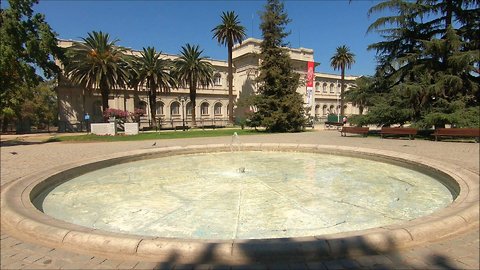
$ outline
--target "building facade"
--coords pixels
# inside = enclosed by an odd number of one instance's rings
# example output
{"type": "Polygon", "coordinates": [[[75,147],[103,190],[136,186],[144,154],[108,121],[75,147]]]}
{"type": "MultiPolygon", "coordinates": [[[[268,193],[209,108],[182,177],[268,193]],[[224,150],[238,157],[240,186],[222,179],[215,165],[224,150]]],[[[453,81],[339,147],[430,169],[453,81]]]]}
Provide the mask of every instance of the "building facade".
{"type": "MultiPolygon", "coordinates": [[[[314,50],[303,48],[290,48],[289,51],[295,71],[299,73],[301,81],[297,90],[304,98],[305,102],[310,101],[308,113],[318,121],[322,121],[330,113],[337,113],[339,109],[340,75],[320,73],[315,73],[313,97],[308,97],[306,89],[307,67],[307,62],[314,62],[314,50]]],[[[91,122],[103,122],[101,96],[99,91],[89,91],[77,85],[72,85],[66,77],[60,75],[57,88],[59,107],[59,120],[60,130],[71,131],[83,129],[83,117],[87,112],[91,118],[91,122]]],[[[258,89],[257,78],[261,61],[259,56],[261,40],[250,38],[233,48],[233,64],[234,70],[233,89],[236,99],[234,113],[237,120],[242,119],[250,109],[247,104],[248,97],[255,94],[258,89]]],[[[196,113],[198,126],[225,126],[228,121],[228,100],[227,61],[208,59],[215,69],[214,78],[214,84],[206,88],[197,88],[196,113]]],[[[156,103],[156,117],[160,128],[173,128],[178,126],[191,124],[192,107],[189,98],[189,88],[181,87],[166,93],[158,93],[156,103]]],[[[132,112],[136,109],[142,109],[147,113],[140,118],[141,127],[150,126],[151,118],[147,92],[145,87],[140,86],[136,89],[112,89],[109,98],[109,107],[126,111],[132,112]]],[[[346,115],[358,114],[358,108],[346,103],[346,115]]],[[[346,76],[347,89],[352,86],[357,76],[346,76]]],[[[59,46],[65,48],[72,46],[73,41],[61,40],[59,46]]],[[[166,59],[176,60],[177,55],[161,54],[166,59]]],[[[133,55],[140,55],[140,52],[132,51],[133,55]]]]}

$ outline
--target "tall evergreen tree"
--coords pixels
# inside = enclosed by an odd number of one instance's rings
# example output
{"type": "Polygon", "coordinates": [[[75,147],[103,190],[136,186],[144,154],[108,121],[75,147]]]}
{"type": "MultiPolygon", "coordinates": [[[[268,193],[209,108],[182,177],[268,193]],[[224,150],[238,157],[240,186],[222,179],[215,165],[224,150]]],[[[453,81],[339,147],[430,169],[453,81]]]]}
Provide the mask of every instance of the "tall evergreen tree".
{"type": "Polygon", "coordinates": [[[237,42],[241,43],[246,36],[245,32],[245,28],[239,23],[238,16],[232,11],[230,12],[223,12],[222,19],[222,24],[218,25],[211,31],[214,32],[214,38],[217,38],[217,41],[222,44],[227,45],[228,51],[228,76],[229,102],[228,110],[229,114],[229,120],[230,124],[234,124],[234,117],[233,113],[234,101],[235,99],[233,95],[233,76],[232,57],[233,45],[237,42]]]}
{"type": "Polygon", "coordinates": [[[373,79],[370,77],[363,76],[356,79],[353,87],[349,91],[345,92],[344,96],[345,100],[352,103],[352,105],[359,107],[359,114],[362,115],[365,108],[373,104],[371,101],[371,94],[370,92],[372,87],[373,79]]]}
{"type": "MultiPolygon", "coordinates": [[[[370,45],[370,49],[376,50],[379,61],[376,78],[377,84],[383,85],[383,89],[377,89],[380,96],[390,104],[374,104],[368,114],[391,115],[407,110],[408,112],[397,118],[402,119],[408,114],[409,121],[419,126],[427,127],[432,125],[441,126],[452,124],[459,126],[479,126],[480,122],[478,116],[479,110],[479,69],[480,55],[478,40],[479,28],[478,19],[480,12],[477,0],[419,0],[414,2],[408,1],[390,0],[379,3],[370,9],[370,13],[389,9],[394,11],[394,15],[377,19],[370,27],[368,31],[378,31],[386,40],[370,45]],[[396,100],[392,105],[391,100],[396,100]]],[[[393,119],[368,116],[379,124],[389,124],[393,119]]]]}
{"type": "Polygon", "coordinates": [[[261,26],[263,40],[261,44],[261,52],[260,56],[262,60],[258,80],[260,84],[258,93],[253,99],[253,104],[256,110],[252,117],[252,122],[257,123],[265,127],[267,131],[276,132],[292,132],[301,131],[304,127],[306,121],[303,104],[303,100],[300,94],[296,92],[299,82],[299,74],[294,72],[291,60],[285,47],[287,44],[282,41],[289,34],[284,30],[289,21],[287,14],[284,10],[284,5],[278,0],[268,0],[264,11],[261,16],[262,21],[261,26]]]}
{"type": "Polygon", "coordinates": [[[23,103],[31,98],[32,89],[42,81],[42,77],[36,74],[36,68],[42,69],[45,78],[50,79],[61,71],[52,58],[62,59],[63,53],[57,45],[56,33],[50,27],[46,21],[44,15],[39,13],[34,13],[32,7],[39,1],[33,0],[9,0],[9,7],[5,9],[0,9],[0,117],[2,121],[2,130],[6,131],[7,124],[14,119],[20,120],[22,118],[21,109],[23,103]]]}

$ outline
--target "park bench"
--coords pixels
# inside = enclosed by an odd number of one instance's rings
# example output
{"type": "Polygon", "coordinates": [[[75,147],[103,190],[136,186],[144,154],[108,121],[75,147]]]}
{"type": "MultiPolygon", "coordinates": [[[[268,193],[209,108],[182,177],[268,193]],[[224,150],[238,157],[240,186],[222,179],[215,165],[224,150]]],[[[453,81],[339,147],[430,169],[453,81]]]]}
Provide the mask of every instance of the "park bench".
{"type": "Polygon", "coordinates": [[[209,129],[215,129],[219,127],[219,126],[212,124],[214,125],[204,125],[203,124],[202,129],[206,129],[204,128],[209,129]]]}
{"type": "Polygon", "coordinates": [[[368,135],[369,129],[368,127],[349,127],[343,126],[340,130],[341,136],[346,136],[346,132],[347,133],[361,134],[366,137],[368,135]]]}
{"type": "Polygon", "coordinates": [[[338,128],[343,126],[343,123],[339,122],[335,122],[327,121],[323,124],[325,125],[324,128],[325,129],[327,129],[331,127],[336,127],[338,128]]]}
{"type": "Polygon", "coordinates": [[[185,126],[182,125],[178,126],[174,126],[174,129],[175,131],[179,130],[183,130],[185,127],[185,131],[186,130],[190,129],[190,126],[185,126]]]}
{"type": "Polygon", "coordinates": [[[397,127],[397,128],[386,127],[382,127],[380,133],[382,139],[384,136],[385,135],[408,135],[409,137],[409,139],[414,139],[414,138],[417,133],[417,129],[415,128],[401,128],[397,127]]]}
{"type": "Polygon", "coordinates": [[[475,137],[476,141],[479,142],[480,134],[480,129],[478,128],[437,128],[432,135],[435,136],[435,141],[437,141],[438,137],[475,137]]]}

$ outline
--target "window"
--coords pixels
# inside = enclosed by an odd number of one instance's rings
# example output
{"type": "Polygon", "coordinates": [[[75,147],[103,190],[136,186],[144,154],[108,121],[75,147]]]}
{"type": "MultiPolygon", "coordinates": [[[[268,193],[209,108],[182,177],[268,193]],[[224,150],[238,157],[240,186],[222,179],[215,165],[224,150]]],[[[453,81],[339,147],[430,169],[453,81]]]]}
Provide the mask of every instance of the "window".
{"type": "Polygon", "coordinates": [[[315,115],[318,115],[319,113],[320,104],[319,106],[318,103],[315,107],[315,115]]]}
{"type": "Polygon", "coordinates": [[[214,109],[214,114],[217,115],[221,115],[222,113],[222,104],[219,102],[215,104],[214,109]]]}
{"type": "Polygon", "coordinates": [[[159,115],[164,115],[164,103],[162,102],[157,102],[156,105],[156,114],[159,115]]]}
{"type": "Polygon", "coordinates": [[[93,103],[93,105],[92,110],[94,118],[95,117],[102,117],[102,102],[98,100],[93,103]]]}
{"type": "Polygon", "coordinates": [[[324,83],[322,87],[323,93],[327,93],[327,83],[324,83]]]}
{"type": "Polygon", "coordinates": [[[331,114],[335,113],[334,108],[336,107],[334,105],[330,105],[329,113],[333,113],[331,114]]]}
{"type": "Polygon", "coordinates": [[[206,102],[205,102],[201,104],[201,114],[203,115],[207,115],[209,114],[208,110],[209,104],[206,102]]]}
{"type": "Polygon", "coordinates": [[[138,108],[144,110],[146,116],[148,114],[147,107],[147,103],[144,101],[140,101],[138,104],[138,108]]]}
{"type": "Polygon", "coordinates": [[[171,104],[170,113],[172,115],[180,115],[180,103],[175,101],[171,104]]]}
{"type": "Polygon", "coordinates": [[[188,115],[192,115],[192,103],[190,102],[188,102],[186,106],[186,114],[188,115]]]}
{"type": "Polygon", "coordinates": [[[216,73],[214,76],[214,81],[213,79],[214,85],[222,85],[221,80],[221,75],[220,73],[216,73]]]}
{"type": "Polygon", "coordinates": [[[334,93],[334,85],[332,82],[330,85],[330,93],[334,93]]]}
{"type": "Polygon", "coordinates": [[[316,82],[315,87],[315,91],[318,92],[320,91],[320,83],[318,82],[316,82]]]}
{"type": "Polygon", "coordinates": [[[338,84],[337,87],[337,93],[340,93],[341,89],[341,84],[338,84]]]}
{"type": "Polygon", "coordinates": [[[322,115],[326,115],[327,113],[327,105],[324,105],[322,109],[322,115]]]}

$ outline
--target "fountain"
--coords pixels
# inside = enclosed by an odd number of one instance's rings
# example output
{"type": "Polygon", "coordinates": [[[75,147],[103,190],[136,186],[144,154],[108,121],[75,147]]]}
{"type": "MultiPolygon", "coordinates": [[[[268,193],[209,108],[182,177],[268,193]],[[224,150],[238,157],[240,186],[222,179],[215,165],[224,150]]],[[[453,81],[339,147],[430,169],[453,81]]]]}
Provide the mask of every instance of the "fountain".
{"type": "Polygon", "coordinates": [[[419,172],[387,163],[352,157],[314,153],[240,151],[240,139],[234,133],[230,147],[231,151],[169,156],[120,164],[87,173],[62,184],[38,198],[33,202],[47,214],[61,220],[84,226],[113,232],[166,237],[204,239],[258,239],[288,237],[301,237],[367,229],[407,221],[430,214],[449,205],[454,198],[449,189],[433,178],[419,172]],[[245,168],[250,168],[246,174],[245,168]]]}
{"type": "Polygon", "coordinates": [[[478,221],[478,206],[471,190],[478,187],[478,176],[466,170],[418,157],[402,154],[394,155],[387,151],[315,145],[269,144],[241,144],[238,134],[233,134],[230,144],[146,149],[116,155],[109,158],[101,157],[53,171],[23,178],[2,190],[2,227],[20,237],[29,237],[45,245],[83,251],[90,254],[150,258],[154,260],[167,260],[172,252],[182,254],[179,262],[187,263],[214,245],[215,260],[224,263],[236,263],[260,259],[254,256],[292,257],[301,254],[315,257],[340,255],[346,242],[349,250],[362,250],[365,244],[375,252],[385,251],[393,246],[400,248],[447,235],[478,221]]]}

